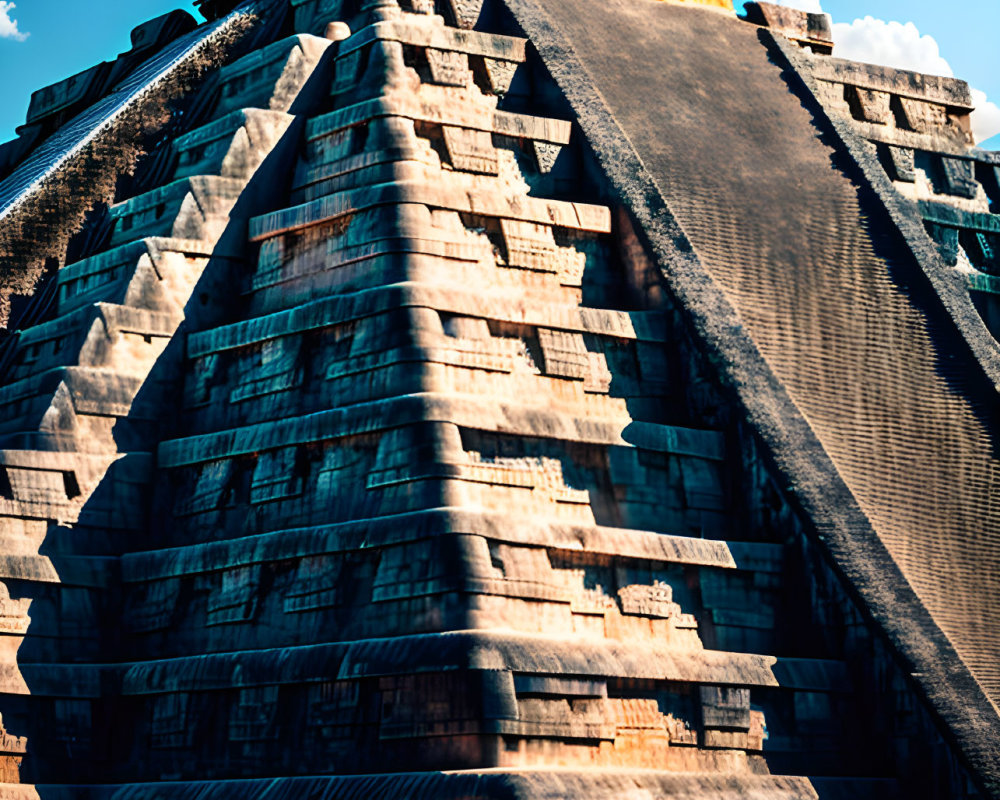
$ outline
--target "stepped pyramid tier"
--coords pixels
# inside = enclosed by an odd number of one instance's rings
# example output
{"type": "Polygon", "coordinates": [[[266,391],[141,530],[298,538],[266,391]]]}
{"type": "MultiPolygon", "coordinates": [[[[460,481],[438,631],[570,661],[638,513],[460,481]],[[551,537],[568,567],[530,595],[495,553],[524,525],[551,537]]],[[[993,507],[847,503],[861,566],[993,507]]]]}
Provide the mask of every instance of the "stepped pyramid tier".
{"type": "Polygon", "coordinates": [[[739,18],[728,2],[631,0],[202,0],[203,25],[181,11],[140,26],[120,60],[38,93],[20,137],[0,150],[0,242],[25,244],[23,221],[59,234],[6,253],[14,301],[0,356],[0,784],[10,798],[695,798],[1000,798],[1000,700],[995,390],[1000,384],[994,263],[1000,158],[971,146],[967,84],[836,59],[827,17],[756,2],[739,18]],[[80,174],[98,176],[70,215],[58,192],[80,174]],[[114,123],[154,104],[164,109],[153,131],[114,123]],[[108,154],[121,147],[144,151],[135,163],[108,154]]]}

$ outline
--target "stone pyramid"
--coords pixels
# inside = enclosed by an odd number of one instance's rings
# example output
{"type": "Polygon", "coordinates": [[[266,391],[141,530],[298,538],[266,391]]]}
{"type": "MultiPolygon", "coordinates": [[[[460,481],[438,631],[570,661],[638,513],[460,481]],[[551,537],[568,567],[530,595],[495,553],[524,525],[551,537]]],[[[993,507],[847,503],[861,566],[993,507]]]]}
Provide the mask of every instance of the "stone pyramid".
{"type": "Polygon", "coordinates": [[[999,155],[972,148],[967,84],[847,61],[832,57],[828,18],[755,2],[738,18],[727,0],[254,0],[241,4],[204,1],[205,24],[179,11],[136,28],[128,54],[37,93],[18,139],[0,148],[0,255],[11,318],[0,348],[0,598],[3,798],[248,798],[623,799],[987,798],[1000,796],[1000,637],[996,432],[999,155]]]}

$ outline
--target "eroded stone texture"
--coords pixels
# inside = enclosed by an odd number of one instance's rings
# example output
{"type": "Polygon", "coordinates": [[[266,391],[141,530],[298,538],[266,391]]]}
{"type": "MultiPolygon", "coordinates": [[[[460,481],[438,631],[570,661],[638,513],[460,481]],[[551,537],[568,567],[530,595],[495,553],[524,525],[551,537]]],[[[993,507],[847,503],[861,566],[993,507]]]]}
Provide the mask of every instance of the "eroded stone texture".
{"type": "MultiPolygon", "coordinates": [[[[968,772],[878,626],[827,562],[812,528],[717,364],[659,272],[658,255],[589,148],[567,102],[503,4],[294,0],[258,49],[221,69],[205,91],[203,116],[173,140],[161,179],[111,206],[103,244],[57,273],[51,308],[18,333],[0,393],[0,713],[0,775],[14,797],[87,791],[89,797],[312,797],[896,797],[981,797],[981,775],[968,772]]],[[[963,131],[954,84],[915,92],[836,76],[861,123],[963,131]]],[[[975,175],[952,154],[941,172],[956,196],[973,199],[975,175]]],[[[771,27],[803,26],[803,41],[825,42],[817,20],[770,12],[771,27]]],[[[919,173],[902,140],[891,140],[896,175],[919,173]]],[[[230,3],[202,3],[209,17],[227,12],[230,3]]],[[[734,27],[748,23],[697,7],[734,27]]]]}

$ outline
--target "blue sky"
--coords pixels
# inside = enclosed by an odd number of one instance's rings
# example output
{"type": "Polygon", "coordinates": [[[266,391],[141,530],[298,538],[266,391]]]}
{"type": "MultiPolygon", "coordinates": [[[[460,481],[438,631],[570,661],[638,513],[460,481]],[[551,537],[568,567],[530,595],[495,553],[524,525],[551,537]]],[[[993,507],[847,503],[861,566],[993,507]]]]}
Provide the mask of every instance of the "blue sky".
{"type": "MultiPolygon", "coordinates": [[[[934,0],[779,0],[784,4],[812,10],[820,9],[832,15],[841,54],[871,61],[886,61],[890,52],[901,66],[943,72],[947,68],[1000,105],[1000,0],[953,0],[949,4],[934,0]],[[916,28],[877,24],[876,20],[913,24],[916,28]],[[863,21],[867,15],[873,18],[871,24],[863,21]]],[[[67,0],[0,0],[0,142],[14,137],[14,128],[23,122],[31,92],[129,49],[130,28],[155,16],[177,8],[194,9],[184,0],[130,0],[126,3],[67,0]]],[[[1000,131],[1000,108],[983,108],[984,129],[1000,131]]],[[[1000,134],[983,144],[1000,150],[1000,134]]]]}

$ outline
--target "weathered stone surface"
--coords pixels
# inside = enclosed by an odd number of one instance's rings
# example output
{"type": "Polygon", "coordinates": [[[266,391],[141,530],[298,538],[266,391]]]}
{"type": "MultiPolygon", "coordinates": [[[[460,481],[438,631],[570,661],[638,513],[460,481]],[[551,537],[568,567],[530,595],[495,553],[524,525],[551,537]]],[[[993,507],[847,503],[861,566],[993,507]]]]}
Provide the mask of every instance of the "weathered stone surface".
{"type": "MultiPolygon", "coordinates": [[[[79,259],[54,275],[50,304],[12,337],[0,398],[0,775],[14,797],[308,797],[803,797],[983,797],[982,752],[940,737],[935,706],[894,654],[900,643],[879,606],[826,562],[824,515],[803,501],[799,479],[748,393],[748,383],[713,341],[741,329],[723,314],[703,316],[674,273],[638,196],[619,176],[643,138],[616,144],[621,164],[610,164],[605,146],[619,124],[597,129],[551,48],[598,8],[580,0],[578,21],[540,28],[526,2],[449,5],[450,27],[429,4],[293,0],[288,17],[275,16],[254,51],[219,70],[169,143],[145,161],[79,259]]],[[[815,58],[809,62],[818,98],[876,143],[893,180],[919,200],[923,219],[984,265],[994,231],[987,158],[968,154],[964,84],[815,58]]],[[[618,4],[589,35],[615,43],[636,13],[688,31],[712,30],[711,59],[725,43],[771,79],[761,107],[801,109],[749,26],[723,0],[666,6],[641,2],[642,12],[618,4]]],[[[764,23],[822,51],[825,20],[754,3],[764,23]]],[[[700,40],[678,44],[689,55],[672,79],[703,97],[700,40]]],[[[772,241],[747,217],[724,236],[729,251],[772,241]]],[[[169,20],[139,30],[137,49],[166,36],[169,20]]],[[[701,165],[725,174],[740,149],[701,165]]],[[[852,218],[851,243],[862,249],[870,231],[852,218]]],[[[663,180],[684,182],[689,163],[679,160],[663,180]]],[[[585,86],[608,76],[572,67],[585,86]]],[[[228,12],[230,3],[203,3],[209,18],[228,12]]]]}
{"type": "Polygon", "coordinates": [[[804,12],[791,7],[764,2],[745,3],[746,18],[753,23],[767,27],[804,46],[808,46],[814,52],[829,55],[833,49],[831,18],[828,14],[804,12]]]}
{"type": "MultiPolygon", "coordinates": [[[[858,198],[852,178],[829,166],[840,156],[848,156],[879,189],[876,207],[883,202],[882,185],[853,139],[831,148],[814,146],[833,130],[839,136],[857,127],[843,124],[817,127],[810,115],[826,97],[805,66],[824,63],[821,56],[808,56],[784,44],[771,47],[785,69],[798,70],[808,91],[805,111],[794,93],[797,79],[785,80],[773,71],[759,43],[769,37],[726,25],[724,18],[668,5],[616,3],[609,5],[525,2],[515,4],[520,25],[542,45],[542,57],[571,100],[608,173],[619,176],[615,185],[670,264],[664,270],[687,308],[694,304],[696,326],[716,343],[716,353],[731,366],[740,362],[738,385],[755,385],[744,401],[769,421],[765,427],[788,446],[789,464],[803,453],[803,477],[795,489],[799,496],[808,497],[820,478],[814,456],[823,452],[839,465],[822,480],[825,490],[814,495],[816,512],[833,513],[823,538],[848,562],[863,529],[878,549],[879,541],[863,516],[848,514],[839,502],[863,496],[862,483],[897,491],[902,472],[890,484],[874,478],[871,458],[884,456],[893,437],[846,434],[846,429],[863,430],[862,416],[908,407],[914,395],[907,390],[900,404],[851,405],[856,428],[841,415],[846,405],[826,393],[872,397],[900,385],[887,378],[887,364],[898,364],[894,355],[872,372],[873,396],[859,390],[855,370],[868,361],[823,345],[836,327],[854,347],[870,341],[879,352],[887,338],[853,316],[877,296],[877,285],[905,294],[895,270],[897,257],[912,258],[927,276],[937,274],[925,241],[907,238],[906,256],[893,249],[882,250],[878,237],[851,239],[896,276],[877,280],[859,265],[867,258],[853,245],[841,252],[837,230],[856,231],[858,223],[870,231],[870,211],[856,211],[858,198]],[[785,412],[774,418],[770,404],[790,401],[797,405],[809,399],[808,425],[793,435],[785,412]],[[846,463],[859,456],[862,441],[872,445],[857,466],[856,481],[832,504],[825,492],[844,478],[846,463]],[[778,371],[782,392],[761,405],[764,387],[755,380],[778,371]],[[774,140],[768,136],[779,113],[789,126],[801,124],[801,132],[774,140]],[[827,414],[839,444],[820,443],[819,420],[827,414]],[[644,44],[623,70],[612,54],[640,42],[644,44]],[[765,364],[750,356],[750,340],[758,347],[772,348],[765,364]],[[758,115],[747,115],[746,90],[752,79],[758,115]],[[656,104],[632,91],[636,85],[656,87],[656,104]],[[843,283],[830,268],[833,252],[842,253],[843,283]],[[831,309],[831,296],[850,297],[856,287],[858,300],[831,309]],[[803,260],[813,254],[824,263],[822,270],[803,269],[803,260]],[[668,63],[672,81],[659,82],[666,50],[673,54],[668,63]],[[727,45],[710,53],[697,44],[703,39],[727,45]],[[834,182],[841,182],[845,206],[833,200],[834,182]],[[803,304],[803,291],[816,290],[817,305],[803,304]],[[802,366],[815,357],[825,364],[814,373],[802,366]],[[721,159],[741,166],[731,171],[715,169],[721,159]],[[713,75],[716,93],[702,89],[707,74],[713,75]],[[832,370],[844,368],[853,376],[834,380],[832,370]],[[714,136],[703,135],[707,119],[713,119],[714,136]],[[829,248],[817,246],[817,237],[831,236],[829,248]],[[647,200],[655,192],[668,210],[647,200]],[[787,208],[801,207],[801,216],[788,217],[787,208]],[[774,314],[782,307],[788,312],[779,323],[774,314]],[[746,339],[722,333],[745,330],[746,339]],[[750,58],[759,58],[760,72],[750,66],[750,58]],[[727,120],[739,117],[744,124],[731,127],[727,120]],[[849,206],[852,221],[840,227],[849,206]],[[801,232],[802,245],[789,244],[801,232]],[[607,42],[610,29],[616,30],[613,43],[607,42]],[[761,164],[783,164],[782,171],[761,164]],[[725,294],[713,291],[720,281],[725,294]],[[745,79],[732,82],[734,71],[745,79]],[[840,539],[832,532],[842,525],[840,539]]],[[[968,605],[982,598],[972,564],[992,560],[994,518],[981,516],[980,489],[969,489],[963,541],[980,550],[982,561],[951,548],[957,519],[951,514],[941,517],[938,533],[926,537],[927,558],[912,560],[917,533],[941,507],[935,505],[913,525],[905,521],[914,508],[909,499],[898,506],[899,514],[884,516],[886,495],[868,513],[876,530],[880,526],[893,554],[883,551],[879,563],[893,571],[900,566],[895,585],[909,593],[911,581],[921,597],[909,596],[908,606],[930,626],[917,625],[911,613],[884,612],[889,627],[903,623],[896,633],[911,643],[909,652],[935,674],[922,673],[922,683],[939,693],[939,707],[966,736],[966,746],[979,755],[984,782],[992,779],[993,744],[980,751],[976,730],[997,730],[997,715],[968,670],[975,670],[984,684],[990,684],[992,637],[980,638],[968,621],[993,613],[971,611],[968,605]],[[952,574],[971,578],[960,591],[956,582],[941,582],[942,558],[950,559],[952,574]],[[946,651],[950,663],[965,674],[959,690],[951,674],[940,667],[946,651]],[[907,552],[893,548],[889,528],[896,525],[907,552]],[[945,600],[939,590],[955,592],[945,600]],[[971,705],[961,698],[978,696],[971,705]]],[[[984,340],[985,328],[970,323],[971,303],[955,294],[958,282],[942,279],[935,287],[933,305],[947,329],[959,331],[976,353],[966,364],[971,381],[961,390],[952,382],[936,397],[945,405],[958,401],[966,411],[942,414],[940,432],[927,433],[928,459],[910,460],[913,498],[928,499],[927,473],[921,467],[940,457],[939,444],[950,437],[959,416],[969,420],[969,444],[979,456],[955,455],[966,466],[977,459],[983,487],[992,485],[995,469],[988,435],[971,408],[992,394],[996,364],[995,345],[984,340]]],[[[926,367],[928,377],[939,376],[938,365],[950,348],[932,334],[926,367]]],[[[919,421],[906,413],[907,423],[898,429],[901,452],[917,447],[919,421]]],[[[867,556],[854,562],[858,579],[882,596],[886,575],[861,577],[871,563],[867,556]]],[[[924,319],[924,298],[906,297],[903,313],[924,319]]],[[[891,231],[903,225],[901,203],[881,218],[891,231]]],[[[952,502],[957,485],[949,481],[940,487],[942,502],[952,502]]],[[[888,295],[871,321],[887,322],[888,295]]],[[[908,368],[901,368],[902,383],[914,376],[908,368]]],[[[937,150],[929,140],[922,149],[937,150]]],[[[921,380],[919,392],[931,385],[921,380]]]]}

